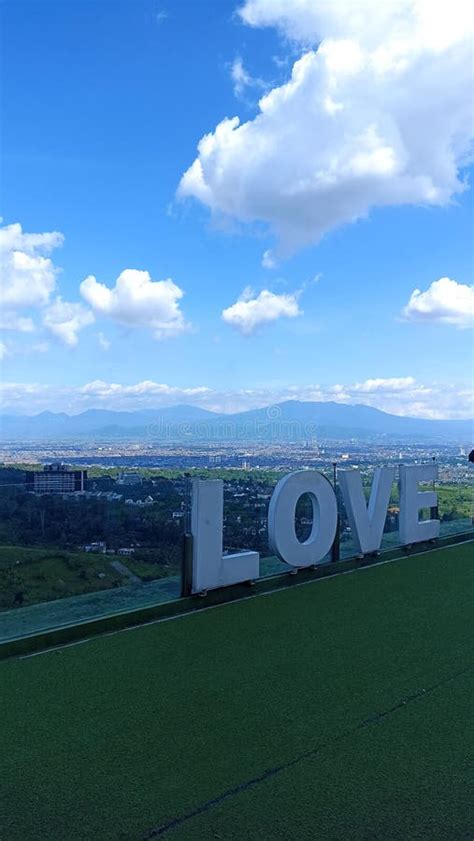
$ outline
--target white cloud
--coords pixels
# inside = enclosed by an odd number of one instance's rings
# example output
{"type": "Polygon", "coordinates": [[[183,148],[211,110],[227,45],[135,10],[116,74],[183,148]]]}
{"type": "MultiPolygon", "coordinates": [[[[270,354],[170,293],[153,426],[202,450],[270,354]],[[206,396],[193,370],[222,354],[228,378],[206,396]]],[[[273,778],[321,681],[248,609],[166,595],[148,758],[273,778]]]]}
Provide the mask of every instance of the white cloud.
{"type": "Polygon", "coordinates": [[[405,319],[417,321],[432,322],[452,325],[461,329],[468,328],[474,326],[474,287],[459,283],[447,277],[432,282],[428,289],[424,292],[419,289],[413,291],[407,304],[402,311],[402,315],[405,319]]]}
{"type": "Polygon", "coordinates": [[[415,386],[415,379],[410,376],[406,377],[378,378],[368,379],[361,383],[354,384],[353,391],[365,393],[367,394],[376,392],[381,393],[390,392],[388,393],[404,391],[411,389],[415,386]]]}
{"type": "Polygon", "coordinates": [[[266,250],[263,254],[261,263],[263,268],[273,269],[277,267],[278,263],[271,251],[272,250],[266,250]]]}
{"type": "Polygon", "coordinates": [[[292,318],[303,314],[298,305],[299,293],[287,294],[276,294],[264,289],[257,296],[250,288],[246,288],[237,302],[222,311],[222,319],[244,335],[249,335],[262,325],[275,321],[283,317],[292,318]]]}
{"type": "MultiPolygon", "coordinates": [[[[77,332],[93,320],[93,315],[80,304],[67,303],[58,296],[53,303],[50,298],[57,288],[57,276],[60,270],[47,255],[63,244],[64,236],[58,232],[30,233],[24,232],[20,224],[16,223],[0,228],[0,297],[3,311],[0,320],[0,328],[25,333],[36,331],[35,323],[31,315],[20,315],[18,310],[39,311],[43,326],[68,346],[72,347],[77,344],[77,332]]],[[[30,348],[22,347],[19,352],[28,352],[40,348],[44,351],[45,343],[40,343],[30,348]]]]}
{"type": "Polygon", "coordinates": [[[99,332],[97,335],[98,343],[102,350],[107,351],[111,348],[111,343],[103,333],[104,332],[99,332]]]}
{"type": "Polygon", "coordinates": [[[209,388],[202,386],[190,388],[180,388],[148,380],[128,385],[117,383],[109,383],[102,380],[96,380],[83,386],[78,390],[81,394],[107,401],[111,398],[125,398],[136,399],[145,398],[160,399],[170,405],[170,400],[178,400],[205,395],[210,392],[209,388]]]}
{"type": "Polygon", "coordinates": [[[339,383],[329,387],[327,391],[336,402],[342,402],[351,404],[356,403],[375,407],[391,413],[408,415],[412,414],[430,416],[427,406],[439,389],[435,386],[427,386],[418,382],[411,375],[406,377],[370,378],[364,381],[345,385],[339,383]]]}
{"type": "Polygon", "coordinates": [[[46,255],[63,244],[63,236],[60,232],[32,233],[24,233],[20,224],[17,223],[0,228],[0,295],[3,308],[11,309],[46,305],[56,286],[56,278],[59,270],[46,255]]]}
{"type": "Polygon", "coordinates": [[[48,307],[43,312],[43,324],[52,334],[67,346],[72,348],[78,345],[78,332],[87,326],[94,322],[94,316],[92,312],[79,303],[73,303],[64,301],[58,296],[56,300],[48,307]]]}
{"type": "Polygon", "coordinates": [[[394,378],[371,378],[362,383],[289,386],[255,389],[216,390],[205,386],[189,387],[177,387],[148,380],[132,384],[113,383],[97,380],[78,387],[68,386],[55,386],[36,383],[18,383],[0,382],[0,395],[5,406],[31,414],[47,409],[75,413],[94,407],[130,410],[162,407],[185,403],[220,412],[232,412],[272,405],[286,400],[317,401],[331,401],[347,404],[364,404],[398,415],[438,418],[471,418],[473,414],[472,390],[465,386],[436,383],[420,383],[410,376],[394,378]]]}
{"type": "Polygon", "coordinates": [[[5,310],[0,316],[0,329],[13,330],[20,332],[32,332],[36,329],[33,320],[29,317],[21,317],[16,312],[5,310]]]}
{"type": "Polygon", "coordinates": [[[466,28],[472,20],[472,6],[465,0],[454,0],[449,4],[444,0],[386,0],[383,4],[369,0],[333,0],[329,3],[324,0],[246,0],[238,12],[244,22],[253,27],[276,26],[286,36],[314,46],[321,40],[331,37],[339,39],[350,33],[353,37],[364,41],[372,49],[378,47],[382,34],[395,55],[414,49],[420,43],[432,49],[442,50],[463,38],[466,28]]]}
{"type": "Polygon", "coordinates": [[[7,356],[9,352],[7,347],[5,343],[4,342],[0,340],[0,360],[2,360],[7,356]]]}
{"type": "Polygon", "coordinates": [[[240,125],[239,117],[226,118],[199,142],[197,158],[181,179],[177,195],[197,198],[216,214],[223,214],[246,223],[262,220],[280,237],[282,252],[317,242],[331,228],[366,216],[373,207],[407,204],[444,205],[465,188],[459,169],[467,160],[472,134],[471,97],[472,4],[464,0],[359,0],[248,0],[240,11],[241,18],[251,26],[276,26],[287,36],[298,39],[307,51],[295,62],[289,82],[272,90],[260,100],[260,111],[254,119],[240,125]]]}
{"type": "MultiPolygon", "coordinates": [[[[47,255],[63,243],[63,236],[60,232],[25,233],[19,223],[0,228],[0,292],[3,311],[0,321],[0,327],[21,332],[31,332],[36,329],[33,317],[21,315],[17,311],[27,309],[38,312],[43,327],[69,347],[77,346],[79,331],[94,321],[94,314],[80,303],[68,302],[58,295],[53,302],[52,295],[57,291],[57,276],[60,270],[47,255]]],[[[100,283],[92,276],[87,277],[80,286],[81,294],[96,313],[108,316],[114,320],[130,326],[146,326],[152,328],[156,338],[175,336],[190,328],[181,312],[179,302],[184,293],[171,279],[156,282],[152,281],[147,271],[126,270],[121,273],[112,289],[100,283]]],[[[108,349],[111,343],[100,333],[98,342],[103,349],[108,349]]]]}
{"type": "Polygon", "coordinates": [[[247,88],[253,88],[262,90],[266,88],[267,86],[263,80],[257,77],[253,77],[245,68],[241,57],[236,57],[233,62],[231,68],[231,76],[234,86],[234,93],[237,97],[241,97],[245,92],[247,88]]]}
{"type": "Polygon", "coordinates": [[[3,405],[28,414],[33,414],[47,409],[53,411],[63,411],[73,414],[95,407],[119,410],[152,409],[183,403],[198,404],[213,392],[209,388],[202,386],[183,388],[148,380],[132,384],[125,384],[96,380],[81,386],[58,386],[40,383],[22,383],[0,381],[0,398],[3,405]]]}
{"type": "Polygon", "coordinates": [[[133,327],[150,327],[154,332],[155,338],[161,339],[178,335],[189,329],[179,305],[184,293],[171,279],[153,281],[147,271],[128,269],[121,273],[112,289],[97,281],[95,277],[89,276],[81,283],[80,290],[83,297],[95,312],[109,317],[118,322],[133,327]]]}
{"type": "Polygon", "coordinates": [[[237,57],[234,61],[231,68],[231,77],[234,84],[234,91],[238,96],[242,93],[246,86],[251,85],[252,79],[245,69],[241,58],[237,57]]]}

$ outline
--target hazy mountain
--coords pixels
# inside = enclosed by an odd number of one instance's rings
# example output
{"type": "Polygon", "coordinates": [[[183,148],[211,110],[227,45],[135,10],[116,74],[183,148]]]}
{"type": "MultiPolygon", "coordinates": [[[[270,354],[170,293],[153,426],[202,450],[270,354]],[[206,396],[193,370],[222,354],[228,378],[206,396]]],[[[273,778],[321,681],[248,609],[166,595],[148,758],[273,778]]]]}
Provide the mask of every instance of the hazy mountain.
{"type": "Polygon", "coordinates": [[[0,433],[5,440],[23,438],[36,439],[65,438],[103,435],[107,429],[114,429],[114,435],[120,435],[138,429],[140,435],[146,434],[148,428],[160,424],[179,424],[193,422],[210,417],[214,417],[213,413],[197,407],[179,405],[158,410],[143,410],[134,412],[116,411],[100,409],[90,409],[76,415],[68,415],[64,413],[54,413],[46,411],[33,416],[6,414],[0,416],[0,433]]]}
{"type": "Polygon", "coordinates": [[[287,424],[294,424],[296,429],[298,424],[302,424],[310,435],[312,424],[315,424],[319,431],[338,429],[369,432],[381,435],[392,435],[396,434],[409,435],[440,435],[444,432],[450,435],[469,434],[472,429],[472,420],[431,420],[393,415],[371,407],[360,404],[349,405],[333,402],[311,402],[287,401],[276,406],[240,413],[232,417],[238,422],[273,422],[276,428],[281,421],[282,428],[287,424]]]}
{"type": "Polygon", "coordinates": [[[299,441],[314,438],[377,440],[461,441],[470,445],[473,428],[471,420],[431,420],[396,416],[365,405],[348,405],[332,402],[309,402],[288,401],[269,407],[227,415],[218,414],[192,406],[180,405],[163,409],[128,412],[91,409],[77,415],[70,416],[64,413],[43,412],[34,416],[6,414],[0,417],[0,431],[3,440],[62,440],[96,438],[149,438],[154,441],[299,441]]]}

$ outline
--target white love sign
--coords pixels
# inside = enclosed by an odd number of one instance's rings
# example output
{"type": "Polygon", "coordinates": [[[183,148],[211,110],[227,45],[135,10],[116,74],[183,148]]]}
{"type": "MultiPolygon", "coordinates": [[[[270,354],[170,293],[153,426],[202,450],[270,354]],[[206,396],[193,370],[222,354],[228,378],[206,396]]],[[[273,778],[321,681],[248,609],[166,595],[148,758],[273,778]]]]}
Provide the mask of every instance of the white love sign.
{"type": "MultiPolygon", "coordinates": [[[[332,485],[323,474],[315,470],[305,470],[288,474],[276,484],[270,503],[268,514],[269,545],[279,558],[293,568],[303,568],[323,563],[333,545],[338,525],[337,499],[332,485]],[[312,503],[313,519],[311,533],[305,541],[299,541],[295,530],[295,515],[298,502],[303,495],[308,495],[312,503]]],[[[259,556],[257,552],[243,550],[229,554],[223,554],[223,480],[204,480],[194,479],[192,489],[191,532],[193,539],[192,562],[192,589],[194,593],[256,579],[259,575],[259,556]]],[[[381,544],[385,520],[395,475],[395,467],[380,467],[375,470],[368,505],[365,498],[361,476],[358,470],[339,470],[340,487],[354,541],[359,552],[364,554],[379,551],[381,544]]],[[[439,519],[419,520],[420,509],[433,509],[438,504],[435,490],[419,491],[419,483],[434,482],[438,475],[437,464],[400,465],[399,487],[400,497],[400,544],[405,545],[433,539],[439,536],[440,523],[439,519]]]]}

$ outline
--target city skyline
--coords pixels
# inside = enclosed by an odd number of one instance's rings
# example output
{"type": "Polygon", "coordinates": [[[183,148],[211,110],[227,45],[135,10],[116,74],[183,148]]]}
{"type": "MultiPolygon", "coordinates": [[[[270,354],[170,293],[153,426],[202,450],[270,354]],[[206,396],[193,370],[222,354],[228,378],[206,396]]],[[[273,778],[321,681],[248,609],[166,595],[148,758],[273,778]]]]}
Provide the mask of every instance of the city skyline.
{"type": "Polygon", "coordinates": [[[136,3],[29,4],[28,11],[9,3],[3,6],[5,70],[1,252],[2,268],[2,387],[4,407],[18,411],[79,411],[92,407],[133,410],[185,403],[231,413],[292,399],[367,404],[391,413],[433,418],[472,418],[472,218],[470,110],[472,12],[467,2],[371,4],[370,27],[361,2],[356,15],[345,2],[285,4],[263,1],[157,5],[143,0],[136,3]]]}

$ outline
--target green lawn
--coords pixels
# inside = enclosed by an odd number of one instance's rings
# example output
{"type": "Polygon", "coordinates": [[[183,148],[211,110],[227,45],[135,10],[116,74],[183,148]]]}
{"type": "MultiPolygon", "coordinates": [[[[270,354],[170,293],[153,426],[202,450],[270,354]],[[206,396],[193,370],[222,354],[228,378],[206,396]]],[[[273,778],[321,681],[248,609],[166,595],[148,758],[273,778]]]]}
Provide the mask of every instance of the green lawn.
{"type": "Polygon", "coordinates": [[[472,742],[472,625],[474,542],[413,557],[121,633],[26,659],[0,662],[2,713],[0,720],[1,839],[60,841],[165,838],[176,839],[302,839],[380,841],[424,839],[431,841],[471,841],[474,831],[467,758],[472,742]]]}

